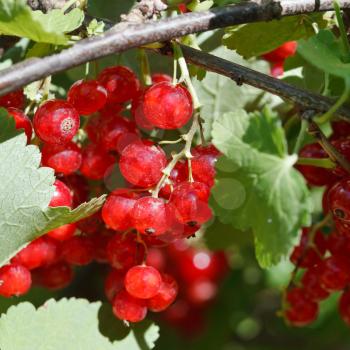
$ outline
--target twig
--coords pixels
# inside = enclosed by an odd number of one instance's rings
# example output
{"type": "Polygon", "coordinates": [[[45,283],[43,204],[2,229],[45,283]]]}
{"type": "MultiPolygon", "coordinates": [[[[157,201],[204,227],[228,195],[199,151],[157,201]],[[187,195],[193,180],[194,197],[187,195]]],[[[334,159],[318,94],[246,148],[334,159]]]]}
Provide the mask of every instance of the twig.
{"type": "MultiPolygon", "coordinates": [[[[190,13],[171,18],[139,24],[132,24],[123,22],[115,26],[103,35],[82,40],[69,49],[64,50],[57,54],[42,58],[31,58],[1,71],[0,80],[0,96],[17,89],[29,83],[93,60],[115,53],[119,53],[129,49],[159,41],[166,41],[189,34],[240,24],[261,21],[266,21],[286,16],[332,10],[333,6],[332,0],[317,1],[313,0],[282,0],[278,1],[266,0],[254,0],[236,5],[213,9],[206,11],[190,13]]],[[[350,0],[340,0],[339,4],[342,9],[350,7],[350,0]]]]}

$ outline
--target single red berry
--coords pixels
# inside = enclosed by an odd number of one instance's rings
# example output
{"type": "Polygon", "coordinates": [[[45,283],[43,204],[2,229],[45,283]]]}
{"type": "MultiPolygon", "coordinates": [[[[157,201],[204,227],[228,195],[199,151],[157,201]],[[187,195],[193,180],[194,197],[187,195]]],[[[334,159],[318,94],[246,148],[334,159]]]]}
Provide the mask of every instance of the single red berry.
{"type": "Polygon", "coordinates": [[[338,307],[340,315],[342,319],[346,324],[350,326],[350,290],[349,292],[348,290],[343,292],[340,298],[338,307]]]}
{"type": "Polygon", "coordinates": [[[146,90],[143,96],[143,111],[146,118],[153,125],[162,129],[178,129],[185,125],[191,118],[193,111],[193,105],[191,96],[188,91],[184,86],[180,85],[175,86],[168,82],[162,82],[151,86],[146,90]]]}
{"type": "Polygon", "coordinates": [[[178,8],[181,13],[184,13],[189,12],[187,8],[185,3],[180,3],[179,5],[178,3],[178,8]]]}
{"type": "Polygon", "coordinates": [[[161,148],[147,141],[138,141],[128,145],[123,151],[119,163],[120,171],[125,179],[132,184],[141,187],[149,187],[154,185],[159,181],[162,176],[162,171],[165,167],[167,163],[166,155],[161,148]]]}
{"type": "Polygon", "coordinates": [[[320,282],[320,276],[321,270],[320,266],[315,266],[310,268],[304,273],[304,274],[302,278],[302,283],[304,287],[304,289],[310,299],[317,302],[325,299],[329,296],[329,292],[328,292],[323,288],[321,287],[320,282]]]}
{"type": "Polygon", "coordinates": [[[120,155],[126,147],[131,144],[136,142],[140,142],[141,140],[140,135],[136,132],[129,132],[122,134],[118,139],[116,150],[120,155]]]}
{"type": "Polygon", "coordinates": [[[87,178],[93,180],[98,180],[103,179],[107,172],[115,162],[115,158],[104,150],[104,149],[98,146],[93,144],[89,144],[83,151],[83,155],[82,162],[80,169],[81,173],[87,178]]]}
{"type": "Polygon", "coordinates": [[[42,266],[46,266],[52,264],[58,259],[59,255],[59,247],[57,241],[47,236],[44,236],[37,239],[32,242],[26,247],[19,252],[10,262],[21,265],[31,270],[42,266]]]}
{"type": "Polygon", "coordinates": [[[75,223],[69,223],[71,224],[66,224],[59,227],[48,232],[47,235],[52,238],[53,238],[58,241],[64,241],[69,239],[74,236],[74,235],[76,231],[77,227],[75,223]]]}
{"type": "Polygon", "coordinates": [[[24,294],[30,289],[32,281],[31,278],[31,274],[29,270],[25,267],[21,265],[15,264],[10,264],[4,266],[0,268],[0,295],[4,297],[19,296],[24,294]]]}
{"type": "Polygon", "coordinates": [[[108,95],[108,102],[117,103],[122,103],[132,99],[137,95],[140,85],[140,84],[135,74],[128,67],[122,66],[117,66],[104,69],[98,76],[98,80],[104,87],[107,91],[108,95]]]}
{"type": "Polygon", "coordinates": [[[73,278],[73,271],[70,265],[65,262],[58,262],[58,263],[45,267],[35,270],[35,279],[37,283],[51,290],[55,290],[64,288],[69,285],[73,278]]]}
{"type": "Polygon", "coordinates": [[[111,266],[119,270],[125,270],[130,268],[138,264],[143,260],[145,251],[144,252],[144,247],[136,242],[134,236],[129,234],[129,235],[124,236],[121,234],[117,233],[108,242],[106,251],[108,260],[111,266]]]}
{"type": "Polygon", "coordinates": [[[82,159],[81,149],[73,142],[68,143],[63,145],[59,144],[45,144],[42,149],[42,165],[50,167],[54,169],[56,173],[59,173],[64,175],[68,175],[73,173],[79,169],[81,165],[82,159]]]}
{"type": "Polygon", "coordinates": [[[64,183],[59,180],[55,180],[54,184],[55,188],[53,195],[49,204],[50,207],[56,207],[63,206],[72,207],[73,204],[73,200],[72,195],[70,190],[64,183]]]}
{"type": "Polygon", "coordinates": [[[105,280],[104,286],[104,290],[107,298],[110,302],[112,302],[116,294],[124,288],[124,274],[118,270],[114,269],[112,269],[108,274],[105,280]]]}
{"type": "Polygon", "coordinates": [[[170,306],[174,301],[178,293],[178,285],[175,279],[171,276],[167,274],[162,274],[162,281],[159,289],[157,294],[148,300],[147,301],[147,306],[150,311],[156,312],[160,312],[164,310],[170,306]]]}
{"type": "Polygon", "coordinates": [[[350,221],[350,179],[343,179],[332,186],[328,193],[328,198],[329,208],[335,218],[339,220],[345,220],[350,221]]]}
{"type": "Polygon", "coordinates": [[[133,192],[126,190],[120,189],[111,193],[104,204],[102,211],[102,217],[106,225],[110,228],[114,230],[119,230],[121,231],[126,230],[132,227],[132,213],[137,197],[133,192]]]}
{"type": "Polygon", "coordinates": [[[149,197],[144,197],[137,200],[132,210],[132,218],[134,227],[142,234],[151,235],[160,235],[168,230],[173,222],[174,216],[174,209],[171,205],[166,203],[163,199],[159,198],[149,197]]]}
{"type": "Polygon", "coordinates": [[[36,112],[33,121],[36,134],[42,141],[53,144],[57,143],[60,144],[69,143],[75,135],[79,129],[80,121],[79,115],[75,108],[69,103],[63,100],[49,100],[40,106],[36,112]]]}
{"type": "Polygon", "coordinates": [[[320,266],[320,283],[323,288],[328,291],[336,291],[344,289],[346,285],[350,282],[350,266],[347,257],[339,255],[335,255],[325,259],[320,266]]]}
{"type": "Polygon", "coordinates": [[[125,288],[129,294],[137,298],[144,299],[148,299],[153,297],[157,294],[160,289],[161,284],[162,280],[160,273],[152,266],[139,265],[133,267],[128,270],[125,276],[124,282],[125,288]]]}
{"type": "Polygon", "coordinates": [[[9,107],[14,108],[22,109],[24,106],[25,99],[24,94],[22,89],[21,89],[9,93],[5,95],[0,97],[0,107],[9,108],[9,107]]]}
{"type": "Polygon", "coordinates": [[[146,317],[147,311],[146,301],[141,299],[136,298],[127,293],[124,289],[118,292],[113,300],[113,312],[116,317],[123,320],[130,322],[140,322],[146,317]]]}
{"type": "Polygon", "coordinates": [[[297,47],[297,42],[295,41],[290,41],[281,45],[277,48],[274,50],[264,54],[262,57],[266,60],[273,63],[277,63],[283,61],[287,58],[294,55],[296,51],[297,47]]]}
{"type": "Polygon", "coordinates": [[[75,265],[86,265],[93,261],[94,255],[94,248],[93,241],[89,237],[83,236],[75,236],[67,240],[65,240],[62,245],[62,256],[65,261],[70,264],[75,265]]]}
{"type": "Polygon", "coordinates": [[[7,109],[8,113],[15,119],[16,129],[24,129],[24,131],[27,137],[27,141],[28,143],[31,141],[33,128],[31,121],[28,117],[22,110],[15,108],[11,107],[7,109]]]}
{"type": "Polygon", "coordinates": [[[102,108],[105,104],[107,100],[107,91],[98,81],[94,80],[86,81],[82,80],[78,80],[72,85],[68,91],[67,96],[67,101],[75,107],[77,111],[80,115],[89,115],[96,112],[102,108]]]}
{"type": "Polygon", "coordinates": [[[161,73],[153,73],[151,76],[152,82],[153,84],[157,84],[162,82],[166,82],[171,83],[172,81],[172,77],[167,74],[161,73]]]}

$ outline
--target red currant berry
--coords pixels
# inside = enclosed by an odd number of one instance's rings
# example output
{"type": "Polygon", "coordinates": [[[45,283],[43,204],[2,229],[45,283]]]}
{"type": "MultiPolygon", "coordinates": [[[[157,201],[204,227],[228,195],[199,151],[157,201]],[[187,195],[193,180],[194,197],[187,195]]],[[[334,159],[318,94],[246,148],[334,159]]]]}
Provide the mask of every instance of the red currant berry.
{"type": "Polygon", "coordinates": [[[50,100],[41,105],[35,113],[33,121],[36,134],[43,142],[54,144],[56,143],[61,144],[67,143],[72,140],[79,128],[80,123],[79,114],[73,106],[64,100],[50,100]]]}
{"type": "Polygon", "coordinates": [[[25,97],[22,89],[12,92],[0,97],[0,107],[9,108],[9,107],[21,109],[24,107],[25,97]]]}
{"type": "Polygon", "coordinates": [[[148,197],[144,197],[137,200],[132,211],[133,225],[140,233],[148,235],[154,235],[156,236],[166,232],[171,225],[173,221],[174,215],[174,210],[172,206],[164,202],[164,200],[160,198],[148,197]]]}
{"type": "Polygon", "coordinates": [[[43,266],[49,265],[55,262],[58,258],[59,254],[59,250],[58,243],[53,239],[47,236],[44,236],[37,239],[32,242],[26,247],[19,252],[10,262],[21,265],[25,267],[30,270],[43,266]]]}
{"type": "Polygon", "coordinates": [[[122,152],[119,164],[121,173],[127,181],[134,185],[141,187],[149,187],[154,185],[159,181],[162,176],[162,171],[165,167],[167,163],[166,155],[163,150],[147,141],[138,141],[127,146],[122,152]]]}
{"type": "Polygon", "coordinates": [[[332,139],[338,139],[344,137],[348,137],[350,134],[350,123],[346,121],[342,120],[338,120],[340,121],[335,121],[331,123],[332,128],[333,132],[332,139]]]}
{"type": "Polygon", "coordinates": [[[49,204],[50,207],[56,207],[63,206],[72,207],[73,203],[73,200],[72,195],[70,190],[64,183],[59,180],[55,180],[54,184],[55,188],[55,190],[53,195],[49,204]]]}
{"type": "Polygon", "coordinates": [[[350,326],[350,292],[348,291],[344,291],[341,296],[339,302],[339,312],[342,319],[346,324],[350,326]]]}
{"type": "Polygon", "coordinates": [[[103,207],[102,212],[102,217],[106,225],[110,228],[114,230],[119,230],[121,231],[126,230],[132,227],[132,213],[136,200],[137,196],[132,192],[127,190],[120,189],[111,193],[108,197],[103,207]]]}
{"type": "Polygon", "coordinates": [[[119,271],[120,270],[112,269],[108,274],[105,280],[104,286],[104,290],[107,298],[110,302],[112,302],[116,294],[124,288],[124,274],[119,271]]]}
{"type": "Polygon", "coordinates": [[[184,86],[180,85],[175,86],[167,82],[162,82],[152,86],[145,91],[143,98],[143,111],[146,118],[153,125],[162,129],[178,129],[185,125],[191,118],[193,111],[192,97],[184,86]]]}
{"type": "Polygon", "coordinates": [[[347,258],[343,256],[339,255],[335,255],[325,259],[320,266],[320,283],[323,288],[328,291],[336,291],[344,289],[347,284],[349,283],[350,279],[350,266],[347,258]]]}
{"type": "Polygon", "coordinates": [[[328,198],[329,208],[336,219],[341,220],[350,220],[350,179],[343,179],[332,186],[328,193],[328,198]]]}
{"type": "Polygon", "coordinates": [[[75,265],[86,265],[93,261],[94,255],[94,246],[92,241],[89,237],[81,236],[75,236],[67,240],[65,240],[62,245],[62,256],[65,261],[70,264],[75,265]]]}
{"type": "Polygon", "coordinates": [[[24,131],[27,137],[27,141],[28,143],[31,141],[33,128],[31,121],[25,113],[21,110],[16,108],[11,108],[11,107],[7,109],[9,114],[15,119],[16,129],[24,129],[24,131]]]}
{"type": "Polygon", "coordinates": [[[313,267],[309,268],[304,274],[302,278],[302,283],[304,287],[304,289],[310,299],[317,302],[326,299],[329,295],[329,294],[326,290],[321,287],[320,282],[320,277],[321,269],[318,265],[313,267]]]}
{"type": "Polygon", "coordinates": [[[47,235],[52,238],[53,238],[58,241],[64,241],[69,239],[74,236],[74,235],[76,231],[77,227],[75,223],[70,223],[72,224],[66,224],[48,232],[47,235]]]}
{"type": "Polygon", "coordinates": [[[29,270],[25,267],[21,265],[15,264],[10,264],[4,266],[0,268],[0,295],[4,297],[19,296],[24,294],[30,289],[32,281],[31,278],[31,274],[29,270]]]}
{"type": "Polygon", "coordinates": [[[152,82],[153,84],[157,84],[162,82],[166,82],[171,83],[172,81],[172,77],[167,74],[161,73],[153,73],[151,76],[152,82]]]}
{"type": "Polygon", "coordinates": [[[274,50],[263,55],[262,57],[266,60],[273,63],[278,63],[285,60],[287,58],[294,55],[296,51],[297,47],[297,42],[295,41],[289,41],[280,46],[274,50]]]}
{"type": "Polygon", "coordinates": [[[73,278],[73,271],[70,265],[65,262],[58,262],[58,263],[42,268],[35,270],[35,281],[39,284],[51,290],[55,290],[64,288],[69,285],[73,278]]]}
{"type": "Polygon", "coordinates": [[[120,155],[126,147],[131,144],[136,142],[140,142],[141,141],[140,136],[138,133],[134,132],[128,132],[124,134],[123,134],[118,138],[118,142],[116,147],[117,149],[116,150],[120,155]]]}
{"type": "Polygon", "coordinates": [[[154,268],[150,266],[139,265],[133,267],[129,269],[125,276],[124,282],[125,288],[129,294],[137,298],[144,299],[148,299],[154,297],[159,292],[162,280],[160,273],[154,268]]]}
{"type": "Polygon", "coordinates": [[[131,112],[134,118],[136,125],[141,129],[150,130],[154,129],[154,125],[145,117],[143,109],[143,93],[142,93],[133,100],[132,103],[131,112]]]}
{"type": "Polygon", "coordinates": [[[93,180],[98,180],[103,179],[107,172],[110,168],[115,162],[115,158],[100,147],[93,144],[89,144],[84,150],[83,153],[82,164],[80,168],[81,173],[87,178],[93,180]]]}
{"type": "Polygon", "coordinates": [[[344,255],[346,256],[350,254],[350,238],[346,235],[340,234],[336,231],[331,233],[328,237],[327,243],[327,247],[329,251],[332,255],[344,255]]]}
{"type": "Polygon", "coordinates": [[[64,175],[68,175],[73,173],[79,169],[81,165],[82,158],[81,150],[75,143],[71,142],[63,145],[57,144],[45,144],[42,150],[42,165],[50,167],[54,169],[56,173],[60,173],[64,175]]]}
{"type": "Polygon", "coordinates": [[[143,320],[146,316],[147,312],[146,301],[134,297],[129,294],[124,290],[118,292],[113,300],[113,312],[117,318],[130,322],[139,322],[143,320]]]}
{"type": "Polygon", "coordinates": [[[76,108],[77,112],[81,115],[89,115],[96,112],[102,108],[105,104],[107,100],[107,91],[98,81],[94,80],[87,81],[79,80],[72,85],[68,91],[67,96],[67,101],[76,108]]]}
{"type": "Polygon", "coordinates": [[[107,249],[106,251],[108,260],[111,266],[119,270],[125,270],[130,268],[140,263],[143,259],[145,251],[143,246],[138,244],[135,239],[132,235],[123,236],[122,234],[115,234],[110,240],[107,245],[107,249]]]}
{"type": "Polygon", "coordinates": [[[108,102],[117,103],[122,103],[132,99],[137,95],[139,90],[140,84],[135,74],[128,67],[122,66],[117,66],[104,69],[98,76],[98,81],[104,86],[107,91],[108,95],[108,102]]]}
{"type": "Polygon", "coordinates": [[[160,312],[164,310],[170,306],[174,301],[178,293],[178,285],[176,281],[172,276],[163,273],[162,277],[162,281],[159,289],[157,294],[148,300],[147,301],[147,306],[150,311],[156,312],[160,312]]]}

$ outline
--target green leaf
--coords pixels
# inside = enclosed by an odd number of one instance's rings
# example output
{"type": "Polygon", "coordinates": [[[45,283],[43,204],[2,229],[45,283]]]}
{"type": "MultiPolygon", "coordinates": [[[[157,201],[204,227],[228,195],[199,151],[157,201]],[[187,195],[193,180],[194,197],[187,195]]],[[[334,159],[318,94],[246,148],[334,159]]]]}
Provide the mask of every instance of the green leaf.
{"type": "Polygon", "coordinates": [[[102,21],[98,21],[95,19],[93,19],[86,28],[88,36],[94,36],[103,34],[105,25],[106,24],[102,21]]]}
{"type": "Polygon", "coordinates": [[[81,205],[72,211],[67,207],[48,208],[48,205],[54,191],[54,174],[51,168],[39,168],[41,157],[38,147],[32,145],[26,146],[26,136],[22,134],[0,144],[0,218],[0,267],[29,242],[49,231],[64,224],[77,221],[94,213],[102,206],[105,196],[99,197],[81,205]]]}
{"type": "Polygon", "coordinates": [[[261,22],[237,26],[228,28],[223,39],[223,44],[230,49],[235,50],[241,55],[246,58],[258,56],[271,51],[288,41],[293,41],[312,36],[315,32],[312,24],[316,22],[319,28],[324,28],[327,23],[321,14],[317,14],[315,15],[302,15],[286,17],[268,22],[261,22]]]}
{"type": "MultiPolygon", "coordinates": [[[[148,323],[130,328],[127,336],[123,339],[113,342],[99,332],[99,311],[101,307],[101,302],[89,303],[86,299],[65,298],[58,301],[51,299],[42,306],[37,309],[28,302],[24,302],[9,308],[6,314],[2,315],[0,319],[0,348],[3,350],[41,350],[56,349],[75,350],[79,349],[90,350],[136,350],[141,349],[145,350],[152,349],[158,337],[158,327],[153,324],[148,323]]],[[[114,317],[114,322],[118,322],[114,317]]]]}
{"type": "Polygon", "coordinates": [[[292,167],[297,159],[297,155],[288,155],[284,134],[278,118],[265,110],[260,114],[256,113],[248,115],[244,110],[224,114],[214,122],[212,135],[215,146],[226,156],[218,165],[218,171],[217,182],[213,190],[214,207],[215,212],[224,223],[230,223],[237,229],[245,231],[251,229],[255,238],[256,255],[261,267],[267,267],[276,264],[288,253],[301,226],[310,224],[312,206],[309,193],[302,175],[292,167]]]}
{"type": "Polygon", "coordinates": [[[77,8],[65,14],[60,10],[53,10],[45,14],[40,11],[32,11],[27,5],[25,0],[2,0],[0,3],[0,34],[16,36],[21,37],[25,37],[37,42],[54,44],[57,45],[67,45],[69,39],[65,34],[74,30],[80,26],[84,18],[84,12],[77,8]]]}
{"type": "Polygon", "coordinates": [[[317,35],[307,40],[301,40],[298,44],[298,53],[307,61],[314,66],[327,73],[346,79],[350,76],[350,63],[343,62],[342,57],[343,56],[341,43],[330,30],[321,30],[317,35]]]}
{"type": "Polygon", "coordinates": [[[209,0],[202,1],[198,0],[192,0],[187,6],[187,8],[193,12],[202,11],[206,11],[210,9],[213,6],[214,2],[215,1],[209,0]]]}
{"type": "Polygon", "coordinates": [[[23,133],[23,129],[21,130],[17,130],[15,126],[15,119],[11,116],[10,116],[5,108],[0,107],[0,126],[1,124],[0,131],[0,144],[20,134],[21,133],[23,133]]]}

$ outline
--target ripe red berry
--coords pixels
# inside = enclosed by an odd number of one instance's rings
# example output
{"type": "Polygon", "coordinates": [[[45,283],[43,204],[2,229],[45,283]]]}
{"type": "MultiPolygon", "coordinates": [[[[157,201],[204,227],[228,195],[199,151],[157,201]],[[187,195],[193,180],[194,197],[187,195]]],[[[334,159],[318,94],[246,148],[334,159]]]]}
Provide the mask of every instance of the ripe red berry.
{"type": "Polygon", "coordinates": [[[47,235],[52,238],[53,238],[58,241],[64,241],[73,237],[75,232],[76,232],[77,227],[75,223],[69,223],[71,224],[66,224],[59,227],[55,229],[48,232],[47,235]]]}
{"type": "Polygon", "coordinates": [[[332,139],[336,139],[344,137],[348,137],[350,134],[350,123],[346,121],[342,120],[337,120],[339,121],[333,121],[331,124],[331,125],[333,132],[332,139]]]}
{"type": "Polygon", "coordinates": [[[302,283],[304,287],[304,289],[310,299],[317,302],[326,299],[329,295],[329,294],[325,289],[321,287],[320,282],[320,276],[321,270],[320,266],[316,266],[309,268],[304,274],[302,278],[302,283]]]}
{"type": "Polygon", "coordinates": [[[147,141],[138,141],[128,145],[123,151],[119,163],[120,170],[125,179],[132,184],[141,187],[149,187],[154,185],[159,181],[162,176],[162,171],[165,167],[167,162],[166,156],[163,150],[159,147],[147,141]]]}
{"type": "Polygon", "coordinates": [[[136,298],[127,293],[125,290],[120,290],[116,295],[113,301],[113,312],[117,318],[127,321],[132,322],[139,322],[143,320],[146,316],[147,312],[146,301],[141,299],[136,298]]]}
{"type": "Polygon", "coordinates": [[[343,179],[332,186],[328,193],[328,198],[329,208],[335,218],[339,220],[350,220],[350,179],[343,179]]]}
{"type": "Polygon", "coordinates": [[[75,236],[67,240],[65,240],[62,245],[62,258],[68,263],[74,265],[86,265],[93,261],[94,255],[94,247],[93,242],[90,237],[82,236],[75,236]]]}
{"type": "Polygon", "coordinates": [[[132,213],[133,225],[140,233],[148,235],[160,235],[168,230],[173,222],[174,214],[174,210],[172,205],[166,204],[164,200],[160,198],[148,197],[144,197],[137,200],[133,208],[132,213]]]}
{"type": "Polygon", "coordinates": [[[33,241],[26,247],[19,252],[11,261],[12,262],[23,266],[31,270],[42,266],[46,266],[52,264],[58,259],[59,255],[59,250],[58,243],[53,239],[47,236],[43,236],[33,241]]]}
{"type": "Polygon", "coordinates": [[[160,273],[152,266],[139,265],[133,267],[128,270],[125,276],[124,282],[125,288],[129,294],[137,298],[144,299],[148,299],[154,297],[159,292],[162,280],[160,273]]]}
{"type": "Polygon", "coordinates": [[[283,44],[274,50],[263,55],[262,57],[266,60],[273,63],[277,63],[283,61],[287,58],[294,55],[296,51],[297,47],[297,42],[295,41],[290,41],[283,44]]]}
{"type": "Polygon", "coordinates": [[[328,235],[327,243],[327,247],[329,251],[332,255],[344,255],[346,256],[350,254],[350,238],[346,235],[341,234],[336,231],[335,231],[328,235]]]}
{"type": "Polygon", "coordinates": [[[0,295],[4,297],[19,296],[24,294],[30,289],[32,281],[31,280],[31,274],[29,270],[25,267],[21,265],[15,264],[10,264],[4,266],[0,268],[0,295]]]}
{"type": "Polygon", "coordinates": [[[132,101],[131,112],[134,118],[136,125],[141,129],[150,130],[154,129],[154,125],[145,117],[143,109],[143,93],[139,93],[141,94],[138,96],[132,101]]]}
{"type": "Polygon", "coordinates": [[[162,82],[166,82],[171,83],[172,81],[172,77],[167,74],[161,73],[153,73],[151,76],[152,82],[153,84],[157,84],[162,82]]]}
{"type": "Polygon", "coordinates": [[[112,302],[116,294],[124,288],[124,274],[118,270],[114,269],[112,269],[108,274],[105,280],[104,286],[104,290],[107,298],[110,302],[112,302]]]}
{"type": "Polygon", "coordinates": [[[56,173],[59,173],[64,175],[68,175],[73,173],[79,169],[81,165],[82,159],[81,149],[73,142],[68,143],[63,145],[59,144],[45,144],[42,150],[42,165],[50,167],[54,169],[56,173]]]}
{"type": "Polygon", "coordinates": [[[103,179],[107,172],[115,162],[115,158],[104,150],[104,149],[98,146],[93,144],[89,144],[83,151],[82,163],[80,169],[81,173],[87,178],[93,180],[98,180],[103,179]]]}
{"type": "Polygon", "coordinates": [[[350,326],[350,291],[346,290],[348,291],[344,291],[341,296],[339,302],[339,312],[341,317],[346,324],[350,326]]]}
{"type": "Polygon", "coordinates": [[[335,255],[325,259],[320,266],[320,283],[323,288],[328,291],[336,291],[344,289],[346,285],[350,282],[350,267],[349,263],[348,258],[340,255],[335,255]]]}
{"type": "Polygon", "coordinates": [[[134,205],[135,205],[137,196],[133,192],[126,190],[120,189],[111,193],[108,197],[103,207],[102,212],[102,217],[106,225],[110,228],[114,230],[119,230],[121,231],[126,230],[132,227],[132,213],[134,205]]]}
{"type": "Polygon", "coordinates": [[[0,107],[9,108],[9,107],[21,109],[24,107],[25,97],[24,99],[24,94],[22,89],[16,91],[14,91],[0,97],[0,107]]]}
{"type": "Polygon", "coordinates": [[[41,140],[47,143],[56,144],[54,143],[62,144],[67,143],[72,140],[79,128],[80,123],[79,114],[73,106],[64,100],[50,100],[41,105],[35,113],[33,121],[36,134],[41,140]]]}
{"type": "Polygon", "coordinates": [[[58,263],[45,267],[35,270],[35,281],[39,284],[51,290],[55,290],[64,288],[69,285],[73,278],[73,271],[70,265],[65,262],[58,262],[58,263]]]}
{"type": "Polygon", "coordinates": [[[161,129],[176,129],[185,125],[191,118],[193,111],[193,105],[191,96],[188,91],[184,86],[180,85],[175,86],[168,82],[162,82],[152,86],[145,91],[143,98],[143,111],[146,118],[152,124],[161,129]]]}
{"type": "Polygon", "coordinates": [[[145,251],[143,246],[135,242],[135,237],[131,234],[124,236],[122,234],[116,233],[110,240],[107,245],[106,251],[108,260],[111,266],[119,270],[123,270],[128,269],[140,263],[143,259],[145,251]]]}
{"type": "Polygon", "coordinates": [[[100,110],[105,104],[107,100],[107,91],[98,81],[94,80],[86,81],[82,80],[78,80],[72,85],[68,91],[67,96],[67,101],[75,107],[77,111],[80,115],[88,115],[96,112],[100,110]]]}
{"type": "Polygon", "coordinates": [[[133,71],[127,67],[123,66],[117,66],[104,69],[98,76],[98,80],[104,87],[107,91],[108,95],[108,102],[117,103],[122,103],[132,99],[137,95],[140,85],[139,81],[133,71]]]}
{"type": "Polygon", "coordinates": [[[73,200],[72,195],[70,190],[64,183],[59,180],[55,180],[54,184],[55,188],[53,195],[49,204],[50,207],[56,207],[63,206],[72,207],[73,204],[73,200]]]}
{"type": "Polygon", "coordinates": [[[178,285],[175,279],[171,276],[167,274],[162,274],[162,281],[159,289],[157,294],[148,300],[147,301],[147,306],[150,311],[156,312],[160,312],[164,310],[170,306],[174,301],[178,293],[178,285]]]}
{"type": "Polygon", "coordinates": [[[28,117],[22,110],[15,108],[11,107],[7,109],[9,114],[15,119],[16,129],[24,129],[24,131],[27,137],[27,141],[28,143],[31,141],[33,128],[31,121],[28,117]]]}

